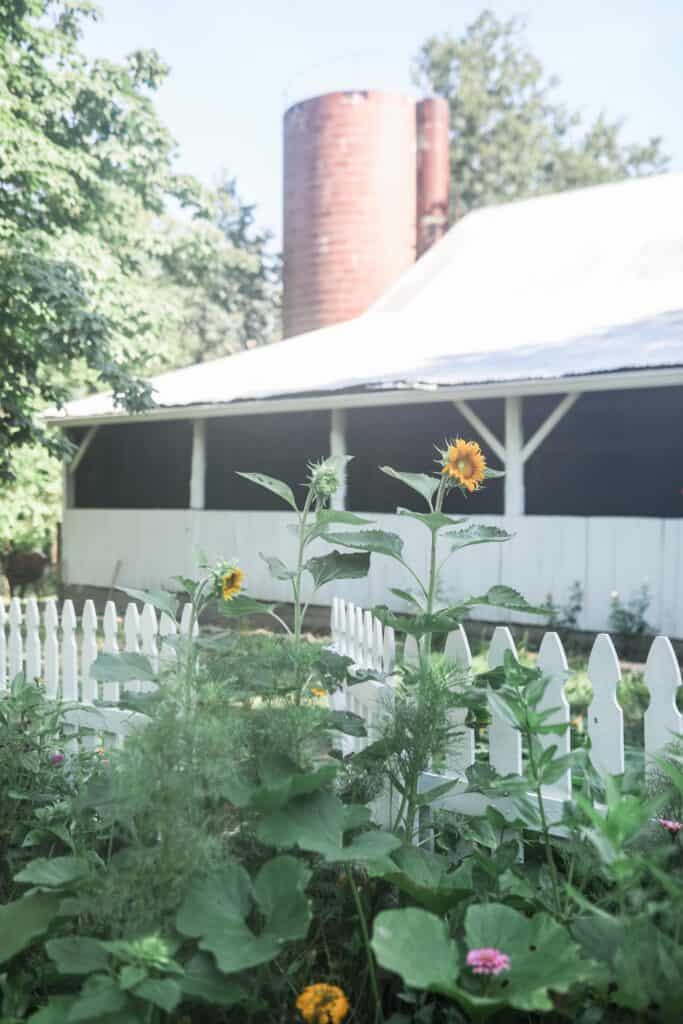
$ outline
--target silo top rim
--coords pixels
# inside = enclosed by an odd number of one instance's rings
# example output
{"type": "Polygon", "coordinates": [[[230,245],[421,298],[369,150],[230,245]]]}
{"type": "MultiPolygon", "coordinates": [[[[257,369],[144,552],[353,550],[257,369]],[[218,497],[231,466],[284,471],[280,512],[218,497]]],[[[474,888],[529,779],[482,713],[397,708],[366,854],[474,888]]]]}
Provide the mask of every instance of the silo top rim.
{"type": "Polygon", "coordinates": [[[373,97],[390,97],[396,100],[401,100],[414,105],[421,97],[412,94],[407,90],[398,88],[346,88],[335,90],[328,90],[308,96],[293,103],[286,108],[284,112],[285,117],[295,109],[330,97],[340,96],[368,98],[373,97]]]}

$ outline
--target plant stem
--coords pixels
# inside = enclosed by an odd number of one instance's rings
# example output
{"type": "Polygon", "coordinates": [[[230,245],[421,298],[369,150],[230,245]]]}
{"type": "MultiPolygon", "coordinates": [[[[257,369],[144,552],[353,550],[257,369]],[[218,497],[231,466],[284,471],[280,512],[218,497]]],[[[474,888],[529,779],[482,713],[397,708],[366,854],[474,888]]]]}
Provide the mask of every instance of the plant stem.
{"type": "Polygon", "coordinates": [[[303,621],[301,593],[304,554],[307,540],[306,529],[307,518],[313,498],[313,489],[309,487],[304,506],[299,518],[298,550],[295,576],[292,582],[294,602],[294,629],[292,638],[295,645],[295,678],[297,686],[297,705],[301,701],[300,672],[300,649],[303,621]]]}
{"type": "Polygon", "coordinates": [[[352,868],[348,865],[346,871],[358,915],[367,961],[368,969],[375,1007],[375,1014],[374,1018],[375,1024],[383,1021],[383,1016],[372,951],[365,916],[359,894],[352,873],[352,868]]]}
{"type": "Polygon", "coordinates": [[[531,730],[527,730],[527,738],[529,754],[529,765],[532,774],[538,806],[546,857],[551,877],[556,914],[562,917],[562,909],[557,869],[552,851],[549,829],[545,812],[542,791],[542,785],[537,770],[533,749],[533,735],[531,730]]]}

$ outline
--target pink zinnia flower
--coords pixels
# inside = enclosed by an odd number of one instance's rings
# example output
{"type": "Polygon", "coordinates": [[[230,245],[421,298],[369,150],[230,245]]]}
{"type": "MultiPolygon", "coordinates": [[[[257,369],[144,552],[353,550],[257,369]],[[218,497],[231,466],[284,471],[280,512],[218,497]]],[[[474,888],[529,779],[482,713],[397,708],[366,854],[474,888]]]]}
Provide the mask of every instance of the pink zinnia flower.
{"type": "Polygon", "coordinates": [[[655,819],[662,827],[668,831],[670,835],[675,836],[683,829],[683,823],[678,821],[661,818],[655,819]]]}
{"type": "Polygon", "coordinates": [[[483,975],[497,975],[510,968],[510,957],[506,954],[494,948],[482,948],[471,950],[467,955],[466,962],[468,966],[472,968],[474,974],[483,975]]]}
{"type": "Polygon", "coordinates": [[[53,765],[58,765],[63,763],[64,759],[64,754],[60,752],[57,752],[52,755],[51,761],[53,765]]]}

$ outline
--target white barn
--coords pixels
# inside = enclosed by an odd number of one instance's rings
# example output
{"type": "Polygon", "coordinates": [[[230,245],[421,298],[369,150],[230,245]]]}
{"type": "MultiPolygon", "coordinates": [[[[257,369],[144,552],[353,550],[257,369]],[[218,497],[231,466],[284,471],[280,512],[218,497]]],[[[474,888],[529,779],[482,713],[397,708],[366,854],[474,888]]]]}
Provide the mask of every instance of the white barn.
{"type": "MultiPolygon", "coordinates": [[[[67,472],[63,526],[63,575],[67,587],[152,586],[195,568],[199,551],[239,557],[252,596],[285,600],[288,587],[271,579],[259,551],[287,556],[293,537],[284,527],[291,517],[274,497],[236,476],[235,470],[259,470],[297,484],[304,479],[306,461],[331,452],[355,455],[339,502],[404,535],[409,550],[420,551],[419,524],[391,515],[396,504],[410,506],[411,495],[375,469],[382,463],[404,470],[431,471],[434,443],[459,433],[476,439],[507,476],[468,501],[466,512],[517,533],[511,544],[471,548],[452,560],[447,596],[462,596],[501,581],[519,587],[532,601],[563,600],[575,580],[583,585],[585,597],[580,625],[591,630],[605,628],[613,590],[626,598],[647,580],[653,597],[648,619],[666,633],[683,638],[683,174],[672,174],[569,192],[476,211],[459,222],[361,317],[263,348],[155,377],[153,410],[130,417],[103,394],[74,402],[47,418],[70,432],[79,449],[67,472]]],[[[334,584],[335,591],[360,604],[396,603],[388,588],[405,585],[395,564],[377,557],[369,580],[334,584]]]]}

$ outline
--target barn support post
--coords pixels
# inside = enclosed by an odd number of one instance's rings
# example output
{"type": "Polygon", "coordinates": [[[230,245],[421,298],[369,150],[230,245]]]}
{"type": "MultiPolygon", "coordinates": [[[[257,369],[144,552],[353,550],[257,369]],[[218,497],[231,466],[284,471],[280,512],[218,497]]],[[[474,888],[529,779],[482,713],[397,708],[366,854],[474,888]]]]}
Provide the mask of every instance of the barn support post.
{"type": "Polygon", "coordinates": [[[524,464],[523,409],[523,399],[519,396],[505,397],[505,462],[504,511],[506,516],[522,516],[525,512],[524,464]]]}
{"type": "Polygon", "coordinates": [[[195,419],[193,423],[190,487],[190,509],[205,509],[206,460],[206,419],[195,419]]]}
{"type": "Polygon", "coordinates": [[[63,498],[64,508],[72,508],[75,504],[75,488],[76,472],[83,458],[91,444],[99,428],[95,426],[89,428],[83,438],[76,450],[73,457],[70,461],[63,464],[63,498]]]}
{"type": "MultiPolygon", "coordinates": [[[[332,409],[330,417],[330,439],[329,448],[331,456],[339,456],[346,455],[346,409],[332,409]]],[[[346,467],[342,469],[341,484],[338,490],[331,500],[331,508],[338,510],[346,510],[346,494],[347,488],[346,467]]]]}

